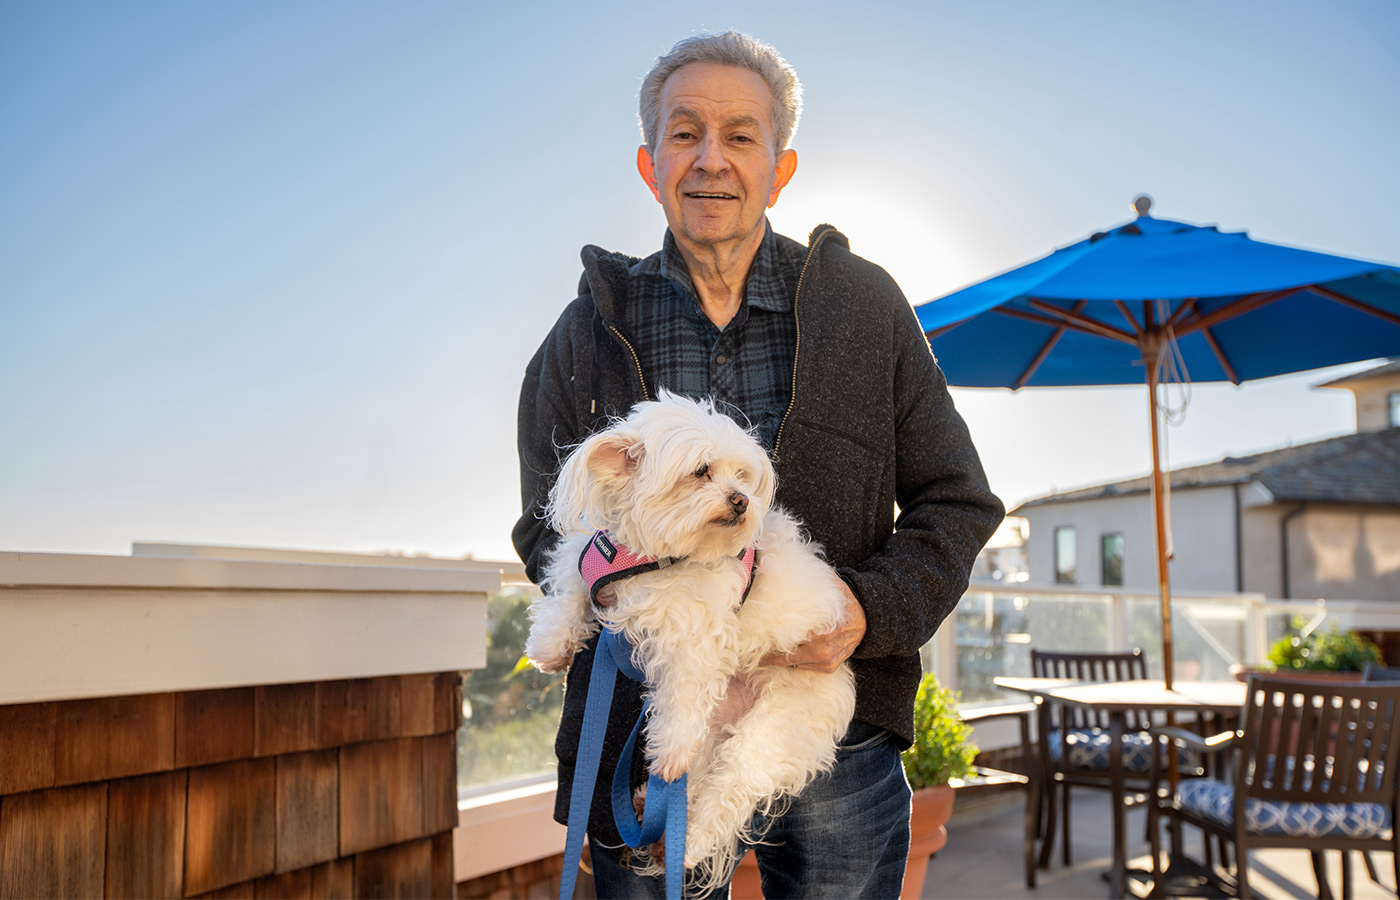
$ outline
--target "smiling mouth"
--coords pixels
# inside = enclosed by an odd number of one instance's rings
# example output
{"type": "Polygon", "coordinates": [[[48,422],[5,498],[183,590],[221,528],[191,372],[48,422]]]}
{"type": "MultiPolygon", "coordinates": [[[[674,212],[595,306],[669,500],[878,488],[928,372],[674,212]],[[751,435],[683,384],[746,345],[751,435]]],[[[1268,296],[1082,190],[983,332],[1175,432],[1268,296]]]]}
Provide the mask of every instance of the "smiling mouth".
{"type": "Polygon", "coordinates": [[[735,195],[719,192],[712,192],[694,191],[692,192],[686,192],[685,196],[695,199],[735,200],[739,198],[735,195]]]}

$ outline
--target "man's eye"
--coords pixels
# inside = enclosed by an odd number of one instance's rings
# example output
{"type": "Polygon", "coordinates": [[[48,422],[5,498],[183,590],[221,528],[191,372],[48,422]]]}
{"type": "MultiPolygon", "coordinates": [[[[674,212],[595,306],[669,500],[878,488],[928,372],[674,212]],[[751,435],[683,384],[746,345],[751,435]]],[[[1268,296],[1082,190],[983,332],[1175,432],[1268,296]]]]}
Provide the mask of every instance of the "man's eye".
{"type": "Polygon", "coordinates": [[[698,467],[694,474],[698,478],[706,478],[709,476],[710,466],[707,462],[698,467]]]}

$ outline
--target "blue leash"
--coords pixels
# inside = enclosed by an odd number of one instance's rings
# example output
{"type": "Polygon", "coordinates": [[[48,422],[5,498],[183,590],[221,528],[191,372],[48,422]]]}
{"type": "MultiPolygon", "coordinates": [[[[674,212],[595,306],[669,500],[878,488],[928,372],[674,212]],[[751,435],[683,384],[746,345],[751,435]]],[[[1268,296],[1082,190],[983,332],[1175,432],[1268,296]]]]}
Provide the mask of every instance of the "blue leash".
{"type": "MultiPolygon", "coordinates": [[[[593,663],[574,779],[572,785],[559,900],[572,900],[598,772],[616,678],[619,672],[634,680],[644,682],[644,674],[632,662],[630,646],[623,635],[605,629],[601,632],[593,663]]],[[[686,775],[670,783],[653,774],[649,777],[643,821],[637,822],[631,799],[630,765],[640,727],[650,704],[646,704],[633,727],[614,772],[611,790],[613,815],[620,834],[628,847],[637,848],[653,844],[664,835],[666,842],[666,891],[668,900],[682,900],[686,830],[686,775]]]]}

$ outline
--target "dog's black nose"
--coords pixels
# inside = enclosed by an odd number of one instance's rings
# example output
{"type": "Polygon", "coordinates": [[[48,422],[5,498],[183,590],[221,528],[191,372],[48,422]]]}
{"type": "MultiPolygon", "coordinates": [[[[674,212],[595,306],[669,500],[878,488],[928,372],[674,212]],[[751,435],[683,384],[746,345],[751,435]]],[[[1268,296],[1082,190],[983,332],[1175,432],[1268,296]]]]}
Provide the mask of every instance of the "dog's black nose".
{"type": "Polygon", "coordinates": [[[737,491],[730,494],[728,499],[732,509],[736,515],[743,515],[747,510],[749,503],[749,498],[742,493],[737,491]]]}

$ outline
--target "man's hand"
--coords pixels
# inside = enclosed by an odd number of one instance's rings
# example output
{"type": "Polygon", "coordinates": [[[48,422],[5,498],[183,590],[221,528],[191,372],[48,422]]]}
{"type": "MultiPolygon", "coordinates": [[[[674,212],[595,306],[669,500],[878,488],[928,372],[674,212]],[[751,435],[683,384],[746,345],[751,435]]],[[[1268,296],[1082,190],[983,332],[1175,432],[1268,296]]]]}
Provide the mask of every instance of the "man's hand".
{"type": "Polygon", "coordinates": [[[845,599],[845,615],[843,624],[824,634],[814,635],[788,653],[770,653],[761,661],[765,664],[790,667],[827,673],[835,672],[852,654],[863,638],[866,630],[866,618],[862,608],[847,584],[832,570],[831,576],[845,599]]]}

